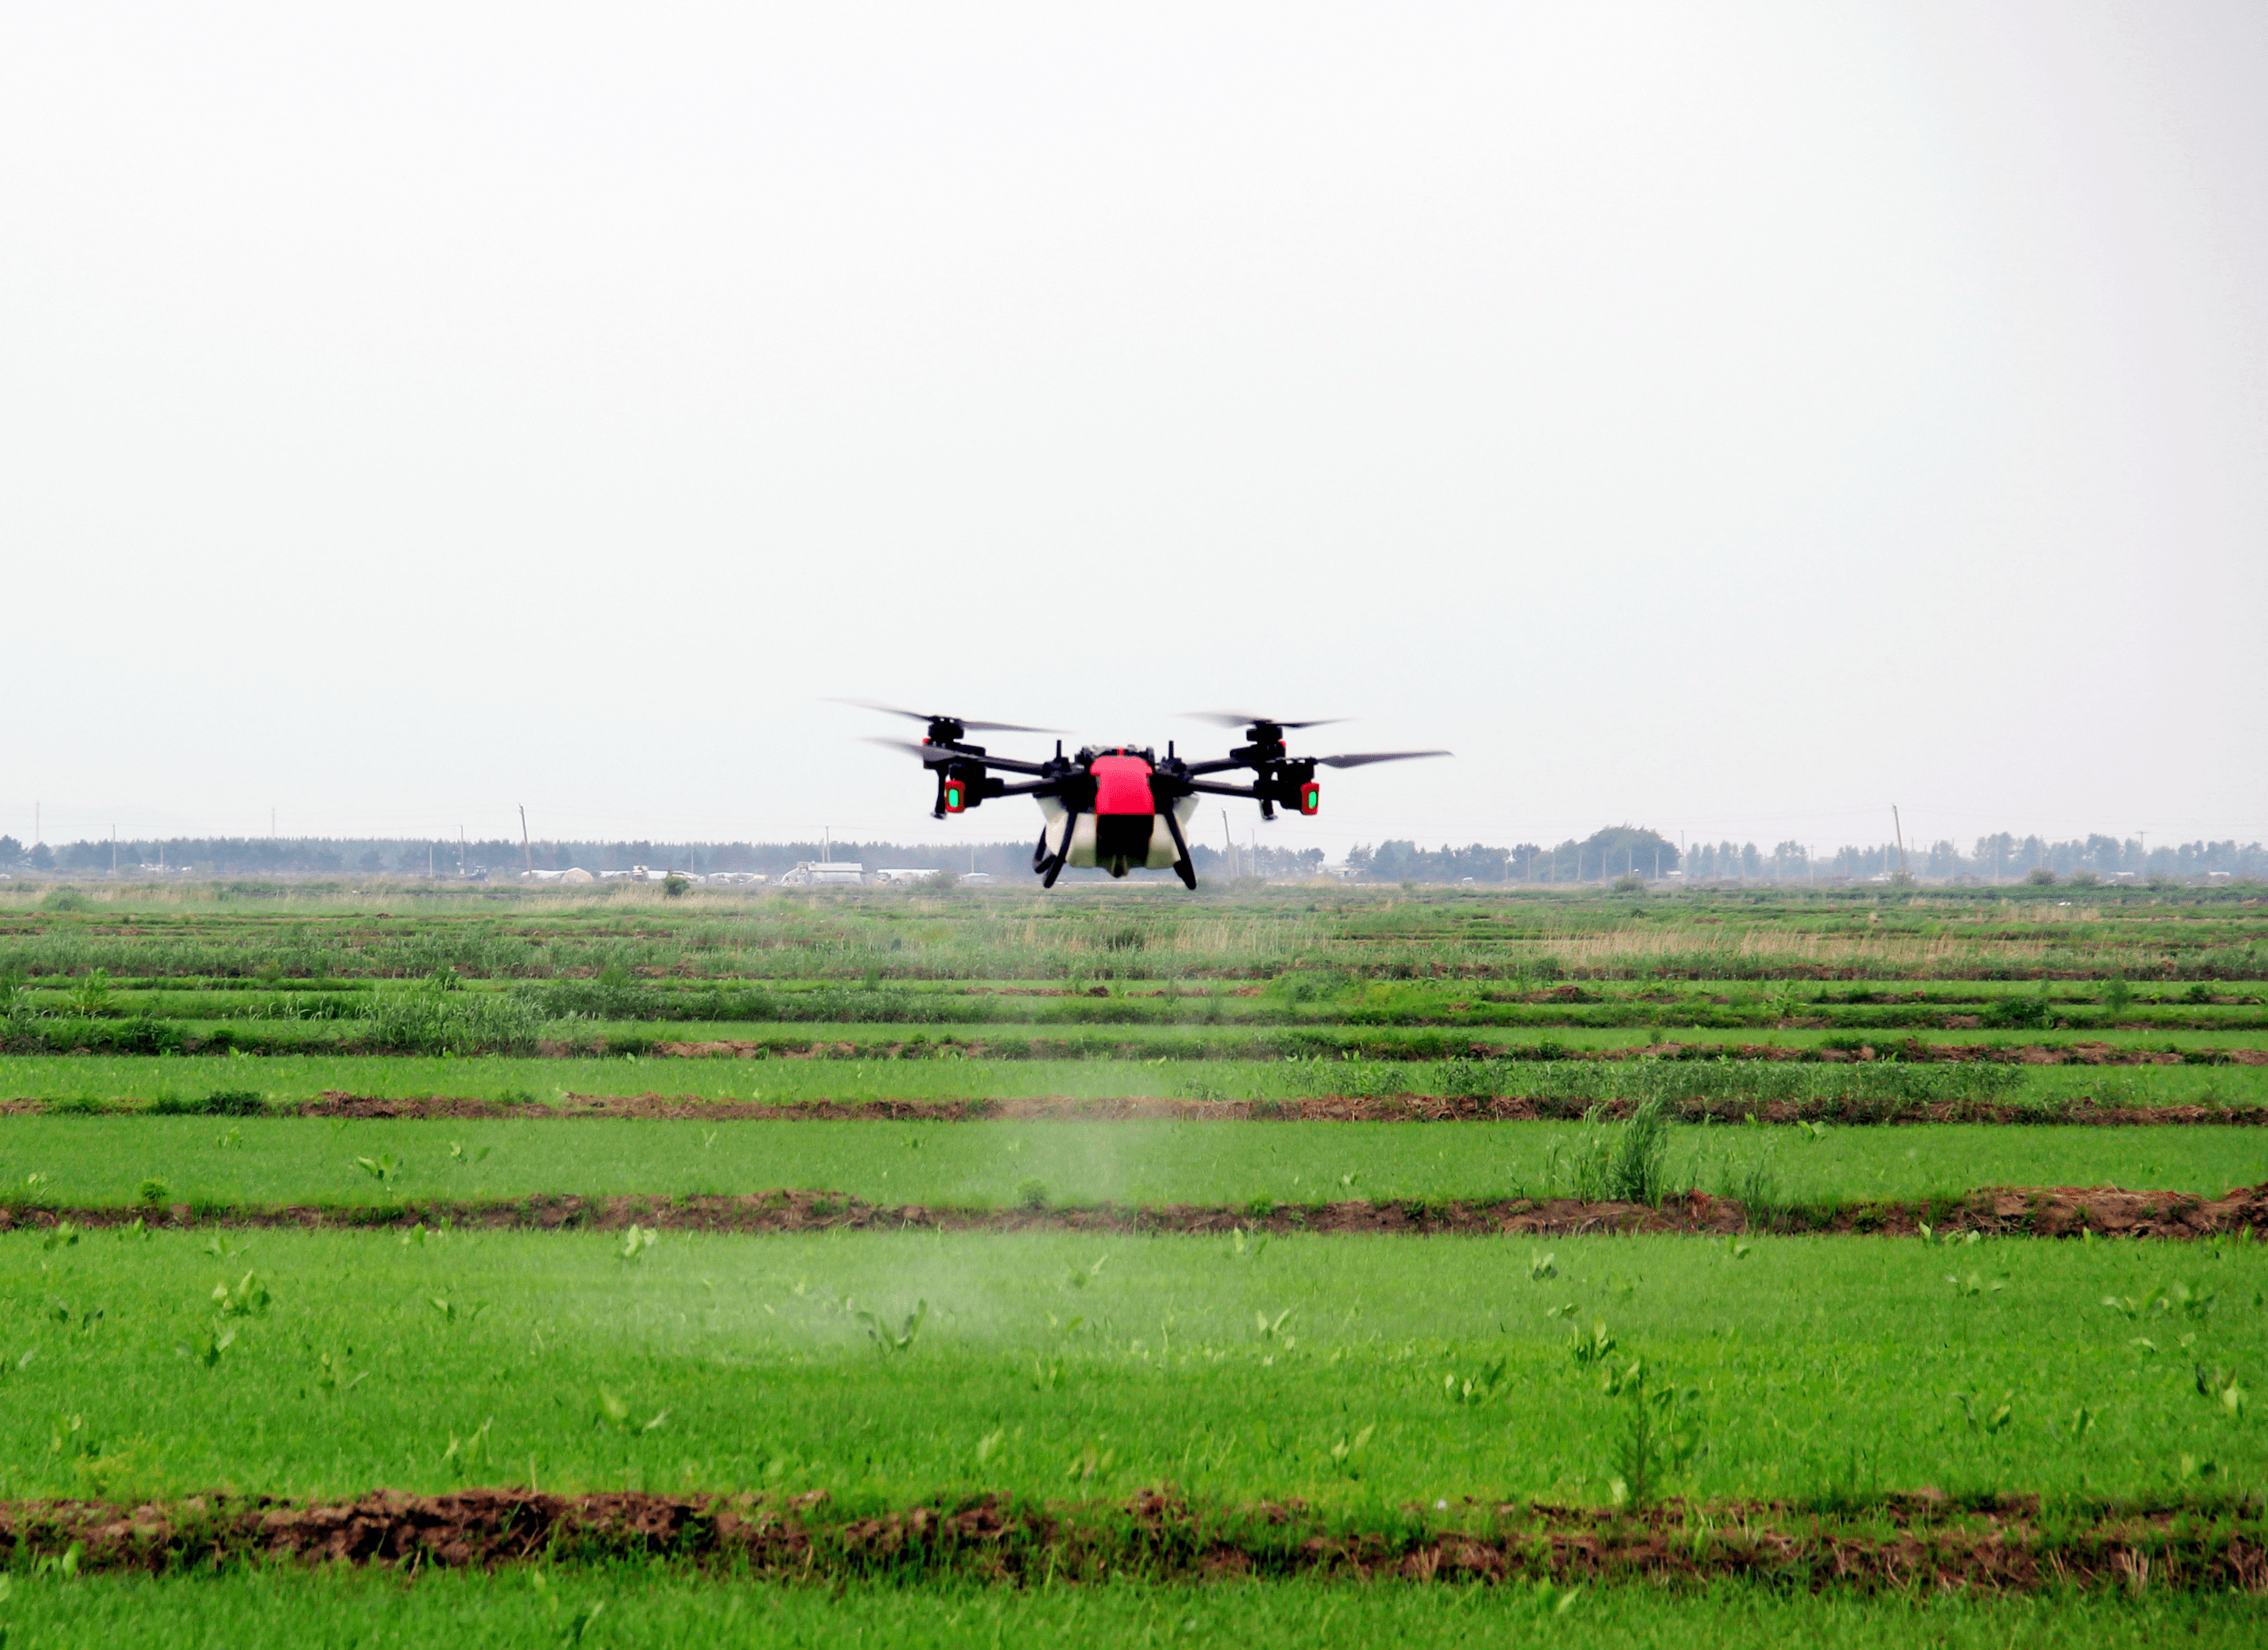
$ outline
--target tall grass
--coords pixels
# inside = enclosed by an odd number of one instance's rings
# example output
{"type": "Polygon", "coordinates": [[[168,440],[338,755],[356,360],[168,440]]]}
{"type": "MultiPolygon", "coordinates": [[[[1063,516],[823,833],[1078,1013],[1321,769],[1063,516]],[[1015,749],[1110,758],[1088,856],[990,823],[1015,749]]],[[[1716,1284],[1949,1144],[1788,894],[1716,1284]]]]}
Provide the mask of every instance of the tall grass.
{"type": "Polygon", "coordinates": [[[528,997],[516,994],[451,992],[430,984],[373,994],[366,1040],[379,1049],[396,1053],[419,1055],[525,1054],[534,1050],[545,1022],[540,1008],[528,997]]]}
{"type": "Polygon", "coordinates": [[[1603,1106],[1595,1106],[1585,1115],[1583,1133],[1569,1144],[1555,1140],[1547,1149],[1544,1181],[1555,1193],[1587,1201],[1610,1200],[1658,1206],[1670,1189],[1668,1170],[1669,1117],[1667,1104],[1658,1096],[1641,1102],[1624,1120],[1610,1120],[1603,1106]]]}

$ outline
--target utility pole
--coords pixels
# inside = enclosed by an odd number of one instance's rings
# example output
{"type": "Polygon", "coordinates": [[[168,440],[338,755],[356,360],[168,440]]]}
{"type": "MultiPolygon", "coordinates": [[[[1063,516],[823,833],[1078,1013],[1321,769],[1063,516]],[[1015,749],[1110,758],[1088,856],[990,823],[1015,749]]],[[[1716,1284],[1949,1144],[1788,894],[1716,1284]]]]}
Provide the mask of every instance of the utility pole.
{"type": "Polygon", "coordinates": [[[526,870],[532,875],[532,847],[529,841],[524,805],[519,805],[519,811],[523,825],[524,848],[524,859],[526,870]]]}
{"type": "Polygon", "coordinates": [[[118,870],[116,829],[115,823],[112,822],[111,829],[112,863],[111,869],[114,877],[118,870]]]}
{"type": "Polygon", "coordinates": [[[1232,838],[1232,829],[1225,807],[1221,810],[1224,824],[1225,841],[1229,878],[1233,881],[1237,875],[1236,854],[1232,838]]]}
{"type": "Polygon", "coordinates": [[[1896,835],[1901,875],[1908,875],[1907,855],[1902,842],[1902,831],[1897,807],[1894,804],[1894,831],[1896,835]]]}

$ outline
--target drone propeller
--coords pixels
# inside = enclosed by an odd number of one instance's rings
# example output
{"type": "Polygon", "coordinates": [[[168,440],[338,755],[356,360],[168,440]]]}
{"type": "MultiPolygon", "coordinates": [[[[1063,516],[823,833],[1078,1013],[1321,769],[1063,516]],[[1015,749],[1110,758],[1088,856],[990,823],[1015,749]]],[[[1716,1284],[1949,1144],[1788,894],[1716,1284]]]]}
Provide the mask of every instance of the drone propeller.
{"type": "Polygon", "coordinates": [[[964,730],[977,731],[997,731],[1054,735],[1064,730],[974,719],[949,715],[924,713],[857,697],[834,697],[831,702],[905,717],[933,726],[950,723],[964,730]]]}
{"type": "Polygon", "coordinates": [[[1442,750],[1426,750],[1345,754],[1311,758],[1321,766],[1340,768],[1350,768],[1371,764],[1398,760],[1453,756],[1453,752],[1442,750]]]}
{"type": "Polygon", "coordinates": [[[1191,719],[1209,721],[1230,728],[1264,726],[1289,730],[1333,725],[1349,719],[1325,719],[1300,721],[1289,721],[1251,714],[1220,711],[1197,711],[1182,714],[1191,719]]]}
{"type": "Polygon", "coordinates": [[[858,737],[860,741],[915,754],[926,763],[948,761],[953,759],[955,753],[938,745],[917,743],[911,741],[884,736],[862,735],[858,737]]]}

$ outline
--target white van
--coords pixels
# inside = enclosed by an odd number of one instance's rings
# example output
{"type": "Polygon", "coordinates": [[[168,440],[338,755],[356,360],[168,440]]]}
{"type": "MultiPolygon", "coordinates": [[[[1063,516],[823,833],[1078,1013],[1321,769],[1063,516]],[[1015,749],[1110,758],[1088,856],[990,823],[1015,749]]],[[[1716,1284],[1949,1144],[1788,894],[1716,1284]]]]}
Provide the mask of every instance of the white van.
{"type": "Polygon", "coordinates": [[[862,885],[867,881],[862,864],[856,862],[833,861],[805,861],[782,876],[778,885],[784,887],[862,885]]]}

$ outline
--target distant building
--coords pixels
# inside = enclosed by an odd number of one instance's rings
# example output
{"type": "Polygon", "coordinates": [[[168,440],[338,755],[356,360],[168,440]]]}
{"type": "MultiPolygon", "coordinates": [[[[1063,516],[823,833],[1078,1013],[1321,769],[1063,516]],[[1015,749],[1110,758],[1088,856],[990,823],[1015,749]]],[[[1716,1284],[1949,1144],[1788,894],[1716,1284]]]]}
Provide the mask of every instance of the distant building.
{"type": "Polygon", "coordinates": [[[780,877],[778,885],[784,887],[824,886],[857,886],[865,884],[866,877],[862,863],[842,861],[807,861],[799,863],[780,877]]]}

